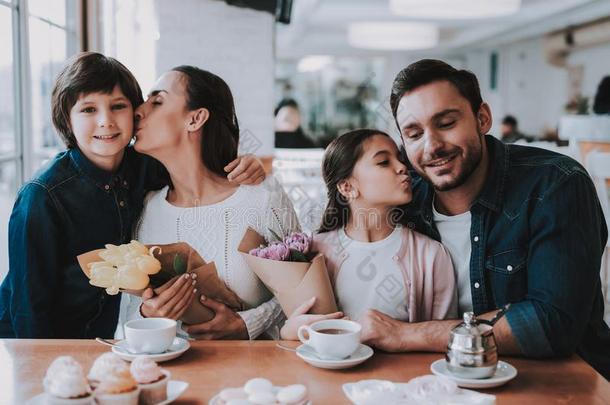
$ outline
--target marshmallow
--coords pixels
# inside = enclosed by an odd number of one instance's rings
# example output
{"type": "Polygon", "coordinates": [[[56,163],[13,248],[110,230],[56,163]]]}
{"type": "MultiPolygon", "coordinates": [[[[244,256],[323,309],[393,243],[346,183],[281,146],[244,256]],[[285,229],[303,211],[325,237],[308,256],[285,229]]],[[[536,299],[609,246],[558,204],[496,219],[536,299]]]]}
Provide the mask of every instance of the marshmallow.
{"type": "Polygon", "coordinates": [[[251,395],[258,392],[271,392],[273,387],[272,383],[268,380],[264,378],[255,378],[250,380],[244,385],[244,389],[247,394],[251,395]]]}
{"type": "Polygon", "coordinates": [[[307,389],[304,385],[300,384],[293,385],[287,386],[279,390],[277,394],[277,399],[280,403],[290,405],[294,404],[298,404],[305,400],[307,396],[307,389]]]}

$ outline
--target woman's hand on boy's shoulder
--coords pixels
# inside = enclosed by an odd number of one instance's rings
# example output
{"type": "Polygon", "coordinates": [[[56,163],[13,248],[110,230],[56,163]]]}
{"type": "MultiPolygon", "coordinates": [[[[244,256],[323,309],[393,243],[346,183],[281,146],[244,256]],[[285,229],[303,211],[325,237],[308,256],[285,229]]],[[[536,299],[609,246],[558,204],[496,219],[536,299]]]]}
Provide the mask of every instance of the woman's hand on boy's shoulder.
{"type": "Polygon", "coordinates": [[[266,175],[263,164],[257,157],[251,154],[248,154],[238,157],[227,165],[224,169],[228,174],[227,179],[232,182],[242,185],[256,185],[262,183],[265,179],[266,175]]]}

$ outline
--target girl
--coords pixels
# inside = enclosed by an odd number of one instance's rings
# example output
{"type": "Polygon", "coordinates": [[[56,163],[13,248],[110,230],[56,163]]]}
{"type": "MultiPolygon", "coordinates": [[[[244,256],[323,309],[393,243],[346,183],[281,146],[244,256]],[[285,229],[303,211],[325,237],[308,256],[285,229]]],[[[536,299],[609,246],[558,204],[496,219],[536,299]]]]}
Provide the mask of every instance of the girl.
{"type": "MultiPolygon", "coordinates": [[[[245,311],[235,312],[221,303],[202,296],[197,298],[216,313],[215,318],[204,324],[186,326],[185,331],[195,337],[207,339],[254,339],[264,333],[277,337],[279,322],[285,320],[279,303],[250,270],[238,251],[238,246],[248,226],[269,237],[269,228],[282,235],[298,229],[298,221],[290,201],[277,182],[271,177],[258,186],[237,186],[227,181],[223,168],[236,157],[239,140],[239,127],[231,91],[226,83],[218,76],[192,66],[179,66],[160,77],[144,104],[137,109],[136,149],[160,161],[169,173],[169,186],[148,195],[141,222],[137,232],[137,239],[143,242],[164,244],[182,241],[188,242],[206,262],[214,261],[219,275],[247,306],[245,311]]],[[[179,319],[187,307],[188,297],[194,295],[192,290],[169,289],[155,297],[149,288],[141,298],[125,295],[121,308],[121,322],[140,316],[163,316],[179,319]]],[[[121,328],[117,328],[117,337],[121,337],[121,328]]]]}
{"type": "MultiPolygon", "coordinates": [[[[52,94],[52,121],[68,149],[58,155],[19,191],[9,223],[9,271],[0,288],[0,337],[35,338],[76,338],[113,337],[119,311],[119,296],[108,296],[103,289],[92,287],[77,262],[76,255],[102,247],[107,243],[121,244],[132,239],[132,226],[139,215],[146,190],[157,185],[158,163],[127,147],[133,136],[134,109],[144,102],[139,85],[129,70],[115,59],[97,53],[87,52],[78,55],[67,64],[56,80],[52,94]]],[[[261,175],[260,164],[249,157],[255,168],[248,174],[249,162],[233,162],[231,169],[237,165],[242,178],[261,175]]]]}
{"type": "MultiPolygon", "coordinates": [[[[409,177],[397,146],[390,136],[378,130],[360,129],[345,134],[334,140],[327,148],[323,162],[323,173],[329,199],[318,234],[314,238],[314,249],[324,254],[339,307],[348,318],[357,319],[367,310],[375,309],[397,320],[412,322],[445,318],[456,315],[455,284],[451,258],[441,244],[400,225],[397,207],[411,201],[412,196],[409,177]]],[[[280,332],[284,339],[295,339],[297,326],[319,319],[305,314],[311,303],[306,303],[290,317],[280,332]]]]}

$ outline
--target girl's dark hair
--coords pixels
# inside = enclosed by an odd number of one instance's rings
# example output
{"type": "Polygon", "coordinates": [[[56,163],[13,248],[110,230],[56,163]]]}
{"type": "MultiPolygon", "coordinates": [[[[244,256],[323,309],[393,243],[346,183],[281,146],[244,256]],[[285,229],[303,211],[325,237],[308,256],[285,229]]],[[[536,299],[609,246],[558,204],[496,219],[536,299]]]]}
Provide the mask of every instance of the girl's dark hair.
{"type": "Polygon", "coordinates": [[[390,99],[390,105],[395,121],[397,117],[397,111],[400,100],[404,94],[415,89],[430,83],[438,81],[449,81],[469,103],[474,114],[477,114],[482,103],[482,99],[478,81],[476,77],[472,72],[465,70],[459,70],[442,61],[433,59],[422,59],[408,66],[399,72],[393,82],[390,99]]]}
{"type": "Polygon", "coordinates": [[[70,111],[81,95],[99,92],[110,94],[117,84],[125,96],[131,103],[134,110],[143,102],[142,92],[134,76],[125,66],[115,59],[95,52],[82,52],[71,58],[59,74],[53,86],[51,105],[53,123],[61,138],[68,148],[75,148],[77,143],[70,124],[70,111]]]}
{"type": "Polygon", "coordinates": [[[184,65],[173,68],[172,71],[180,72],[184,75],[187,98],[187,108],[192,111],[203,107],[209,111],[209,117],[204,125],[201,140],[201,156],[204,166],[217,175],[224,177],[228,176],[223,167],[238,157],[239,127],[235,111],[233,96],[229,87],[223,79],[212,73],[193,66],[184,65]]]}
{"type": "Polygon", "coordinates": [[[350,177],[357,162],[361,157],[364,151],[363,145],[366,140],[376,135],[381,135],[391,137],[386,133],[376,129],[358,129],[346,133],[333,140],[327,147],[324,156],[322,166],[323,177],[327,188],[327,194],[328,202],[322,217],[322,222],[318,230],[319,233],[327,232],[342,228],[347,223],[350,213],[349,205],[346,199],[338,190],[338,185],[341,181],[350,177]]]}
{"type": "Polygon", "coordinates": [[[610,114],[610,76],[605,76],[600,82],[598,86],[596,94],[594,100],[593,109],[594,113],[599,114],[610,114]]]}

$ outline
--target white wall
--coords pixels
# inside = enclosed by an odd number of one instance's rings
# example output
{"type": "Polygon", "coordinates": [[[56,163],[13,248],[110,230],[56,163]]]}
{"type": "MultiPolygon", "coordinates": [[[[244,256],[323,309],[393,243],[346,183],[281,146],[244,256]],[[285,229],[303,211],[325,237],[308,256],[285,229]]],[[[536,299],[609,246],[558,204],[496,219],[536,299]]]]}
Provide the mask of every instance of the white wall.
{"type": "Polygon", "coordinates": [[[556,127],[559,117],[563,111],[563,107],[567,100],[567,75],[566,71],[550,65],[545,61],[542,38],[538,38],[503,46],[490,50],[471,51],[466,54],[466,68],[473,71],[477,76],[479,80],[483,97],[491,106],[494,123],[491,133],[498,136],[501,121],[505,114],[512,114],[518,119],[520,129],[527,134],[541,135],[545,129],[556,127]],[[498,52],[498,75],[497,88],[492,91],[490,78],[491,72],[490,63],[490,56],[493,51],[498,52]]]}
{"type": "MultiPolygon", "coordinates": [[[[556,67],[545,61],[542,36],[528,40],[484,50],[466,52],[466,67],[474,72],[479,79],[484,99],[491,104],[494,117],[493,133],[498,135],[500,121],[505,114],[512,114],[518,119],[521,130],[527,134],[541,135],[546,128],[556,128],[560,117],[564,113],[564,106],[569,100],[569,79],[567,69],[556,67]],[[493,50],[499,53],[498,67],[499,81],[497,91],[490,90],[490,55],[493,50]]],[[[601,77],[610,74],[610,65],[604,62],[610,60],[610,44],[574,51],[566,58],[569,66],[583,65],[582,95],[590,98],[591,104],[601,77]]]]}
{"type": "Polygon", "coordinates": [[[210,71],[222,77],[229,84],[235,99],[237,113],[243,138],[242,145],[260,155],[273,155],[273,107],[274,55],[273,51],[274,35],[274,18],[270,13],[228,6],[225,2],[214,0],[181,0],[178,7],[175,1],[157,0],[157,14],[164,17],[158,21],[160,37],[158,41],[156,65],[159,72],[165,71],[176,65],[191,64],[210,71]]]}
{"type": "Polygon", "coordinates": [[[605,46],[601,46],[583,49],[572,53],[568,58],[568,63],[572,65],[584,65],[584,73],[582,85],[582,95],[590,98],[590,106],[592,107],[595,94],[599,83],[604,76],[610,75],[610,44],[605,46]]]}
{"type": "Polygon", "coordinates": [[[269,13],[230,6],[219,0],[182,0],[178,2],[169,0],[107,0],[104,4],[103,30],[104,34],[103,50],[110,55],[115,56],[134,72],[146,94],[157,76],[175,66],[186,64],[194,65],[217,74],[225,80],[232,90],[242,133],[242,151],[255,152],[259,155],[273,155],[273,143],[274,17],[269,13]]]}

